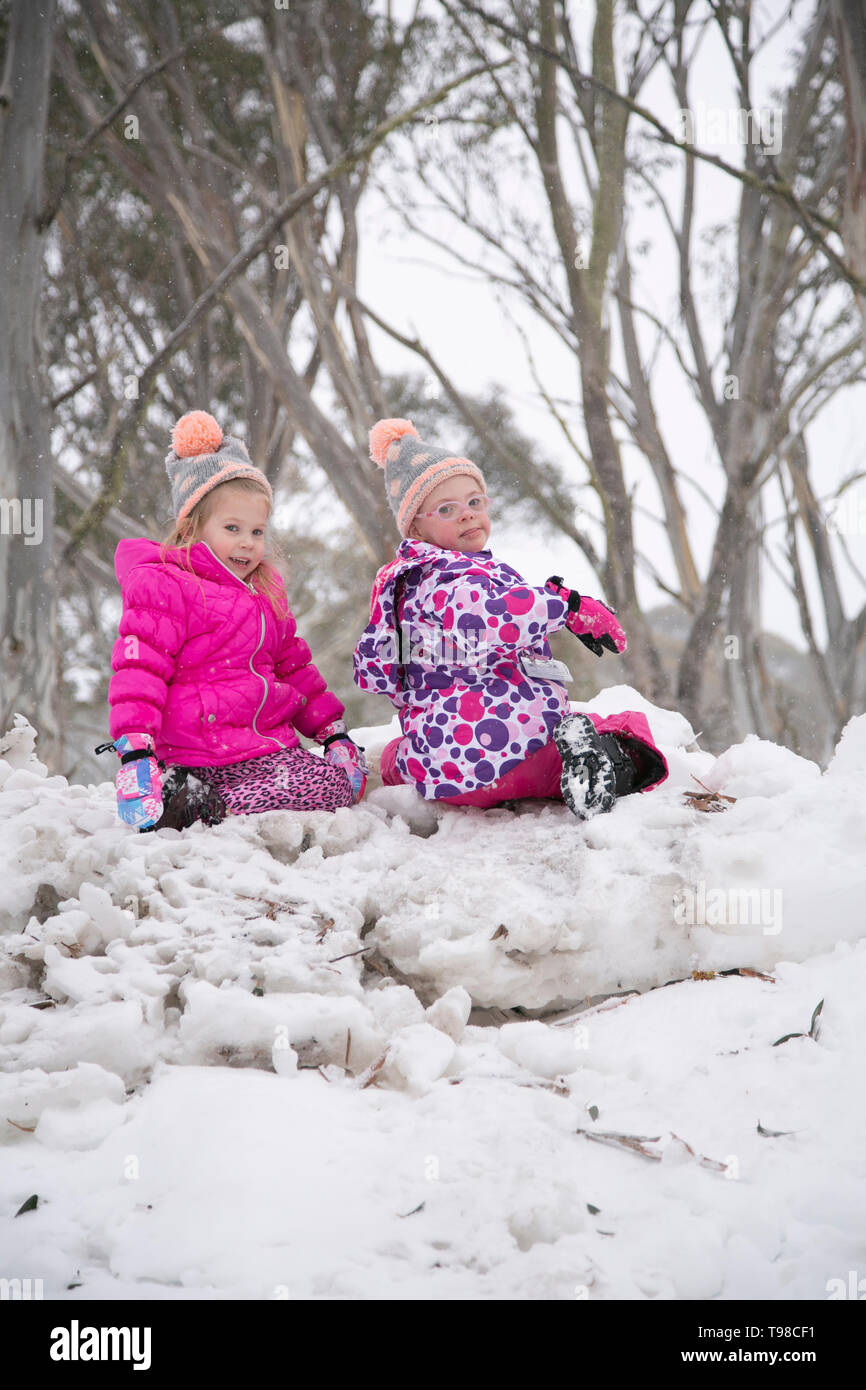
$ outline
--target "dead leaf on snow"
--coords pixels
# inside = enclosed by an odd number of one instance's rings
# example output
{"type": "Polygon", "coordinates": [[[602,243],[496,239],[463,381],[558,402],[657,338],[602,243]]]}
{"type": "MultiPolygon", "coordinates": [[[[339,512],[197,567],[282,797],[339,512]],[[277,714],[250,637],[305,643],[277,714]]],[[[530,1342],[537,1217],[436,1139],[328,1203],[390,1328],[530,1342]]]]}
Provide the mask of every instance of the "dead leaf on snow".
{"type": "Polygon", "coordinates": [[[778,1131],[763,1127],[760,1121],[758,1121],[757,1128],[757,1133],[762,1136],[767,1137],[781,1137],[795,1134],[795,1131],[778,1131]]]}
{"type": "Polygon", "coordinates": [[[719,812],[728,809],[725,803],[732,804],[736,803],[736,798],[708,789],[692,772],[691,777],[704,789],[700,792],[690,791],[682,793],[692,809],[707,812],[719,812]]]}

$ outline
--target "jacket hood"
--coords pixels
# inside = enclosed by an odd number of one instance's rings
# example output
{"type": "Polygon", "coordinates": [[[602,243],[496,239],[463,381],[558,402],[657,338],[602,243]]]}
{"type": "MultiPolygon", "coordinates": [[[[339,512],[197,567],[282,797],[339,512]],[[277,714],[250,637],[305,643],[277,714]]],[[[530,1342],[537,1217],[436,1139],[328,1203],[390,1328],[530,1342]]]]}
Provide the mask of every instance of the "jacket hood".
{"type": "Polygon", "coordinates": [[[363,689],[373,689],[386,695],[401,709],[413,698],[403,685],[400,660],[401,636],[395,603],[397,582],[403,576],[411,576],[410,587],[414,591],[418,584],[434,575],[445,584],[471,574],[494,574],[499,568],[490,551],[466,552],[442,548],[423,541],[406,538],[398,548],[395,559],[377,572],[371,595],[370,622],[354,652],[353,663],[356,683],[363,689]]]}
{"type": "Polygon", "coordinates": [[[383,593],[390,588],[388,610],[393,608],[393,587],[400,576],[414,569],[431,572],[435,570],[454,572],[459,571],[485,570],[494,563],[491,551],[468,552],[446,549],[415,539],[404,539],[399,546],[394,560],[380,569],[375,578],[371,594],[370,611],[371,620],[383,593]]]}

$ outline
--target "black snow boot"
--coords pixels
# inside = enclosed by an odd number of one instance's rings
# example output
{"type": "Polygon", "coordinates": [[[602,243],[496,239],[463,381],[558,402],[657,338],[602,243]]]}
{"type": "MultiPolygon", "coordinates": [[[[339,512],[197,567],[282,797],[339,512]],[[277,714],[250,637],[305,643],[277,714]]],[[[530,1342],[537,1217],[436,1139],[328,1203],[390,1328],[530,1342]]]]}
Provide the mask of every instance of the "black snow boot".
{"type": "Polygon", "coordinates": [[[617,797],[627,795],[636,790],[638,783],[638,776],[631,750],[632,740],[623,738],[616,734],[609,733],[597,736],[613,765],[615,777],[615,791],[617,797]]]}
{"type": "MultiPolygon", "coordinates": [[[[553,738],[562,760],[561,788],[563,799],[573,813],[580,819],[586,819],[611,810],[618,794],[617,779],[617,765],[621,760],[623,750],[609,750],[609,740],[616,742],[615,736],[599,736],[589,716],[582,714],[572,714],[564,717],[554,731],[553,738]],[[617,751],[617,762],[611,755],[612,751],[617,751]]],[[[621,775],[624,786],[625,772],[623,768],[621,775]]]]}
{"type": "Polygon", "coordinates": [[[219,793],[207,783],[203,782],[183,767],[171,766],[163,779],[163,812],[156,824],[148,829],[157,830],[165,828],[183,829],[200,820],[207,826],[214,826],[226,818],[227,808],[219,793]]]}

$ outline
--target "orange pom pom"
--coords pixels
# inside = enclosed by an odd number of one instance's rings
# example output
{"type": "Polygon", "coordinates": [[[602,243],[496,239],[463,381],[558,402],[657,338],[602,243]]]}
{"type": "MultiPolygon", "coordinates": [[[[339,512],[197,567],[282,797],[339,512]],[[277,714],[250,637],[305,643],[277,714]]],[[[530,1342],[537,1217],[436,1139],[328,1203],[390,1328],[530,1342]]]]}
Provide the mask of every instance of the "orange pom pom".
{"type": "Polygon", "coordinates": [[[175,425],[171,433],[173,449],[176,455],[181,458],[213,453],[220,447],[223,437],[221,427],[213,416],[202,410],[194,410],[184,415],[175,425]]]}
{"type": "Polygon", "coordinates": [[[387,450],[391,444],[410,434],[418,438],[418,432],[410,421],[397,418],[379,420],[372,428],[369,434],[370,456],[381,468],[385,468],[387,450]]]}

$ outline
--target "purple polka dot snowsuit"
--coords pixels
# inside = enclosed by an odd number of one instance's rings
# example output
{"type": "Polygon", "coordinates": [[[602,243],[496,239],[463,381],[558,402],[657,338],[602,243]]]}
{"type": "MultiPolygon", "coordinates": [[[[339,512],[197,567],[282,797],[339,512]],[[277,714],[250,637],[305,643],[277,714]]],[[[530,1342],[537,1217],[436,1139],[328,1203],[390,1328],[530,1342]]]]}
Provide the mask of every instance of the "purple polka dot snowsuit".
{"type": "Polygon", "coordinates": [[[371,619],[354,652],[354,680],[363,689],[387,695],[398,709],[404,740],[395,759],[401,777],[427,799],[449,798],[489,786],[549,743],[554,729],[570,708],[566,688],[561,682],[528,674],[524,665],[552,658],[546,635],[563,627],[569,611],[563,599],[542,588],[531,588],[513,568],[494,559],[489,550],[468,554],[407,538],[400,544],[395,560],[378,572],[371,597],[371,619]],[[401,644],[395,620],[395,587],[398,593],[401,644]]]}

